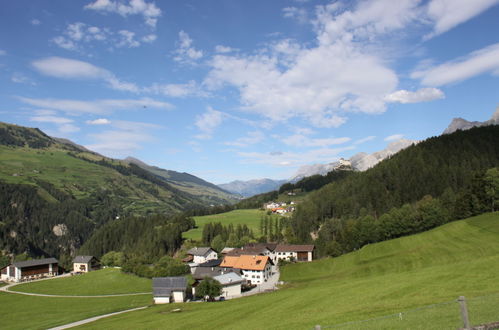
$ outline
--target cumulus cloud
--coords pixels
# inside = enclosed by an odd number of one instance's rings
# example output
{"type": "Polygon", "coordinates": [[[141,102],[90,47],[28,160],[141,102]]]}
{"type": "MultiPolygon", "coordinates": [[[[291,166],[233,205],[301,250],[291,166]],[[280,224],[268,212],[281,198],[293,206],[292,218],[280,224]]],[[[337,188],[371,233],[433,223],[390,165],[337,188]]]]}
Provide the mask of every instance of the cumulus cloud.
{"type": "Polygon", "coordinates": [[[197,135],[196,138],[201,139],[210,139],[215,129],[223,122],[225,114],[210,107],[208,107],[207,111],[201,115],[198,115],[196,118],[195,125],[201,130],[202,134],[197,135]]]}
{"type": "Polygon", "coordinates": [[[391,135],[385,138],[384,137],[384,141],[394,141],[402,139],[404,136],[404,134],[393,134],[395,135],[391,135]]]}
{"type": "Polygon", "coordinates": [[[177,97],[181,98],[191,96],[207,96],[207,93],[194,81],[192,80],[187,83],[183,84],[158,84],[156,83],[144,89],[146,91],[150,93],[159,94],[164,95],[170,97],[177,97]]]}
{"type": "Polygon", "coordinates": [[[29,22],[33,25],[36,26],[41,24],[41,21],[37,19],[33,19],[29,22]]]}
{"type": "Polygon", "coordinates": [[[87,124],[92,125],[108,125],[112,122],[105,118],[98,118],[100,119],[90,120],[86,121],[87,124]]]}
{"type": "Polygon", "coordinates": [[[127,5],[126,1],[100,0],[96,0],[96,1],[85,6],[84,9],[93,10],[102,13],[115,13],[125,17],[132,15],[142,15],[146,24],[154,28],[156,27],[157,21],[162,13],[160,8],[158,8],[154,2],[147,2],[143,0],[129,0],[127,5]]]}
{"type": "Polygon", "coordinates": [[[482,74],[490,72],[490,73],[495,74],[499,69],[499,43],[497,43],[473,52],[464,57],[460,58],[438,65],[415,71],[410,75],[414,79],[420,79],[423,85],[432,86],[441,86],[459,82],[473,77],[482,74]]]}
{"type": "Polygon", "coordinates": [[[154,42],[157,38],[157,35],[153,34],[148,34],[150,35],[147,35],[141,38],[142,41],[146,43],[150,43],[154,42]]]}
{"type": "Polygon", "coordinates": [[[405,90],[399,90],[390,94],[386,96],[385,100],[388,102],[401,103],[405,104],[408,103],[413,103],[426,102],[444,98],[445,96],[443,92],[439,89],[435,88],[422,88],[414,92],[409,91],[405,90]]]}
{"type": "Polygon", "coordinates": [[[107,114],[122,110],[140,110],[144,111],[147,108],[152,108],[164,110],[168,110],[174,108],[171,104],[154,100],[149,98],[135,99],[104,99],[91,101],[87,101],[68,99],[45,99],[18,97],[19,100],[24,103],[33,106],[53,110],[61,111],[66,113],[75,115],[80,114],[107,114]]]}
{"type": "Polygon", "coordinates": [[[291,7],[285,7],[283,10],[283,15],[285,18],[289,18],[296,19],[299,23],[303,24],[307,22],[308,20],[308,15],[307,11],[303,8],[291,7]]]}
{"type": "Polygon", "coordinates": [[[127,30],[121,30],[117,33],[120,35],[121,39],[117,44],[116,46],[118,47],[122,47],[133,48],[140,46],[140,42],[139,42],[133,38],[135,38],[135,33],[127,30]]]}
{"type": "Polygon", "coordinates": [[[425,40],[431,38],[446,32],[458,25],[465,22],[478,15],[495,5],[499,4],[499,0],[475,0],[471,1],[467,0],[431,0],[427,6],[427,15],[434,25],[433,31],[425,36],[425,40]]]}
{"type": "Polygon", "coordinates": [[[192,46],[193,41],[186,32],[182,30],[179,33],[179,43],[178,48],[174,51],[175,55],[173,59],[178,62],[182,63],[193,64],[197,60],[204,56],[202,50],[198,50],[192,46]]]}
{"type": "Polygon", "coordinates": [[[229,53],[235,51],[236,49],[226,46],[221,45],[217,45],[215,48],[215,52],[218,53],[229,53]]]}

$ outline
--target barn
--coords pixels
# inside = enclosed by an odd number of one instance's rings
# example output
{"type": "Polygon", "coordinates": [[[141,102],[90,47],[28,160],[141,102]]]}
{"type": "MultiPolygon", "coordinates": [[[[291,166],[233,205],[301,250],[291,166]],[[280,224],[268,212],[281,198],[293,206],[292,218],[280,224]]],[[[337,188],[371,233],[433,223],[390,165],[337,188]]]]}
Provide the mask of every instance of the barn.
{"type": "Polygon", "coordinates": [[[57,276],[59,271],[58,260],[54,258],[46,258],[44,259],[38,259],[16,262],[13,263],[5,267],[0,271],[2,280],[10,281],[14,282],[18,282],[42,278],[46,277],[50,277],[57,276]]]}

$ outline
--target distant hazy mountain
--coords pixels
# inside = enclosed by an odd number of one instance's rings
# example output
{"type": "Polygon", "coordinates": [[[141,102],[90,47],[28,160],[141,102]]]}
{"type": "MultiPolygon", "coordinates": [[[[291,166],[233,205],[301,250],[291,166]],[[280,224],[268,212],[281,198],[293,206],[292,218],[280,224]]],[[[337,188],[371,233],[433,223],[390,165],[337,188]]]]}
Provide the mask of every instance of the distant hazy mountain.
{"type": "Polygon", "coordinates": [[[244,197],[249,197],[254,195],[263,193],[279,189],[282,184],[288,182],[288,180],[282,180],[260,179],[244,181],[237,180],[229,183],[224,184],[220,184],[217,186],[223,189],[232,193],[238,194],[244,197]]]}
{"type": "Polygon", "coordinates": [[[492,116],[491,119],[483,122],[475,121],[471,122],[466,120],[462,118],[454,118],[450,124],[443,132],[443,134],[449,134],[454,132],[458,130],[466,130],[475,127],[485,126],[492,125],[499,125],[499,107],[497,107],[495,112],[492,116]]]}
{"type": "Polygon", "coordinates": [[[350,160],[346,160],[342,158],[338,161],[327,164],[319,164],[305,165],[300,167],[295,174],[289,181],[293,183],[297,182],[302,179],[310,176],[319,174],[321,175],[325,175],[330,172],[334,170],[354,170],[354,169],[350,160]]]}

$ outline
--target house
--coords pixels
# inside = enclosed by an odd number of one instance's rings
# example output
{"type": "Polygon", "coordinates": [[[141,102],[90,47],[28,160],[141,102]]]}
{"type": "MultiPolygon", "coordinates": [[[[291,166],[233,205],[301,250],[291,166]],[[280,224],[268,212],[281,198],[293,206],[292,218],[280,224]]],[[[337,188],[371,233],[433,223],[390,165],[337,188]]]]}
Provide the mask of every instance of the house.
{"type": "Polygon", "coordinates": [[[101,268],[100,262],[96,257],[90,256],[76,256],[73,260],[73,271],[77,273],[83,272],[84,273],[91,271],[97,270],[101,268]]]}
{"type": "Polygon", "coordinates": [[[46,277],[50,277],[57,276],[59,271],[58,260],[54,258],[46,258],[44,259],[39,259],[15,262],[1,269],[1,279],[7,281],[19,282],[29,280],[41,278],[46,277]]]}
{"type": "Polygon", "coordinates": [[[239,256],[226,256],[222,262],[221,266],[224,270],[228,270],[230,268],[237,269],[241,270],[242,278],[246,280],[252,284],[261,284],[268,280],[272,274],[272,268],[273,262],[269,256],[251,255],[241,255],[239,256]]]}
{"type": "Polygon", "coordinates": [[[222,259],[213,259],[215,260],[210,260],[204,263],[198,264],[197,267],[200,268],[204,268],[209,267],[207,268],[218,267],[222,263],[222,259]]]}
{"type": "Polygon", "coordinates": [[[212,278],[229,273],[235,273],[239,275],[240,271],[237,269],[232,268],[212,267],[199,267],[195,269],[192,275],[194,282],[192,285],[192,294],[195,295],[196,289],[199,284],[203,280],[207,277],[212,278]]]}
{"type": "Polygon", "coordinates": [[[234,272],[230,272],[213,277],[213,279],[219,282],[222,286],[222,292],[221,296],[225,297],[227,299],[233,298],[241,295],[241,285],[246,282],[241,276],[234,272]]]}
{"type": "Polygon", "coordinates": [[[275,249],[272,256],[273,262],[276,263],[280,260],[284,260],[291,261],[291,260],[298,261],[313,261],[313,252],[316,246],[312,245],[297,245],[279,244],[275,249]]]}
{"type": "Polygon", "coordinates": [[[187,281],[185,277],[160,277],[156,278],[153,278],[153,296],[155,304],[164,304],[172,302],[184,302],[186,298],[187,281]]]}
{"type": "Polygon", "coordinates": [[[217,253],[212,249],[209,247],[194,247],[187,252],[188,255],[192,257],[191,261],[196,264],[199,264],[204,263],[210,260],[217,259],[218,257],[217,253]]]}
{"type": "Polygon", "coordinates": [[[223,256],[227,255],[230,252],[236,248],[228,247],[226,247],[219,253],[223,256]]]}

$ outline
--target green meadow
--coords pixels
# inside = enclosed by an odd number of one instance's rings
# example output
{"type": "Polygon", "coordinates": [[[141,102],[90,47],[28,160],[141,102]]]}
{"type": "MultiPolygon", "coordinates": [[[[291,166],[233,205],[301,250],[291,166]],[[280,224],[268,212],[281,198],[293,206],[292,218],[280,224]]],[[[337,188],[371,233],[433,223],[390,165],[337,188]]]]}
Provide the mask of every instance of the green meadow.
{"type": "MultiPolygon", "coordinates": [[[[0,292],[0,329],[45,329],[104,314],[151,304],[152,300],[152,294],[141,295],[99,298],[55,297],[47,297],[29,296],[11,293],[0,292]]],[[[151,292],[151,280],[123,274],[118,269],[106,269],[87,274],[65,278],[54,279],[18,285],[12,288],[13,290],[26,292],[74,296],[75,295],[100,295],[145,292],[151,292]]]]}
{"type": "Polygon", "coordinates": [[[192,229],[184,233],[183,237],[187,239],[198,240],[198,241],[202,239],[202,234],[204,225],[211,222],[215,223],[220,222],[224,225],[234,224],[234,226],[246,224],[253,231],[255,235],[260,235],[260,220],[262,216],[266,215],[265,211],[256,209],[240,209],[224,213],[212,215],[194,217],[197,228],[192,229]]]}
{"type": "Polygon", "coordinates": [[[132,275],[124,274],[118,269],[111,268],[107,268],[97,271],[91,272],[86,274],[36,282],[21,284],[13,287],[11,291],[25,292],[42,294],[65,295],[99,295],[122,294],[151,292],[151,279],[137,277],[132,275]]]}
{"type": "Polygon", "coordinates": [[[286,284],[278,291],[223,302],[209,303],[174,304],[165,306],[156,306],[144,310],[100,320],[82,327],[96,329],[154,329],[158,328],[181,329],[311,329],[317,324],[328,328],[339,324],[341,328],[356,329],[377,328],[398,329],[455,329],[462,326],[457,298],[462,295],[467,297],[472,325],[499,320],[499,219],[499,213],[491,213],[454,222],[424,233],[370,245],[341,257],[285,266],[282,270],[281,278],[286,284]],[[181,313],[169,313],[174,308],[181,308],[181,313]]]}

